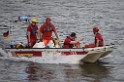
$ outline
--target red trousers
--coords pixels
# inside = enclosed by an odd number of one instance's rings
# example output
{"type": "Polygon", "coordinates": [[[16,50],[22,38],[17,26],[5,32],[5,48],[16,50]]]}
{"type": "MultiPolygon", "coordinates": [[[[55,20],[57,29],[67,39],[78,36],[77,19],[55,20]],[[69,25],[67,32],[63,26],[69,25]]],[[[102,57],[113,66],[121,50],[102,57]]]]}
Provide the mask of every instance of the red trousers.
{"type": "Polygon", "coordinates": [[[28,41],[28,46],[31,48],[33,48],[34,44],[35,46],[36,40],[37,39],[30,39],[30,43],[28,41]],[[29,44],[31,43],[31,45],[29,44]]]}
{"type": "Polygon", "coordinates": [[[95,44],[89,44],[85,45],[85,48],[94,48],[95,46],[95,44]]]}

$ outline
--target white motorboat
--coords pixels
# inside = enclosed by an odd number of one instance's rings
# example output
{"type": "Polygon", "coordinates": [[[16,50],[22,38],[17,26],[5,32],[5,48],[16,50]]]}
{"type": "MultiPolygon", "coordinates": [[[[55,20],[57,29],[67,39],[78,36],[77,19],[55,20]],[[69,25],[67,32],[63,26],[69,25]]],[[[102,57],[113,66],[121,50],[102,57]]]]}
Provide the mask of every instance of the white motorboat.
{"type": "MultiPolygon", "coordinates": [[[[48,48],[44,48],[44,45],[40,45],[43,43],[41,42],[39,43],[37,43],[32,49],[30,48],[6,48],[4,49],[0,48],[0,55],[7,58],[15,60],[17,59],[19,60],[23,60],[36,62],[43,63],[64,63],[73,64],[77,64],[81,62],[89,62],[93,63],[100,59],[100,58],[104,57],[108,55],[112,52],[113,46],[107,46],[91,48],[74,48],[70,49],[60,48],[53,48],[53,44],[52,47],[48,48]]],[[[10,42],[14,42],[13,33],[14,27],[13,29],[10,25],[9,31],[6,33],[10,33],[11,34],[8,34],[12,36],[11,39],[12,41],[10,42]]],[[[22,16],[18,18],[22,21],[26,21],[29,22],[29,18],[28,20],[27,16],[22,16]]]]}

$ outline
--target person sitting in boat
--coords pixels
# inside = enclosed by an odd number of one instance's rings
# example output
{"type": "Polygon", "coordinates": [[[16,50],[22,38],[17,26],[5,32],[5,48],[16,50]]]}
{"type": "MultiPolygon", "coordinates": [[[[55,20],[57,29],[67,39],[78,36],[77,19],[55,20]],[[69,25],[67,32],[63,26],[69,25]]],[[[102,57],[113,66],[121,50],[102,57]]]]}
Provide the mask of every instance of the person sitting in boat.
{"type": "Polygon", "coordinates": [[[64,42],[63,48],[79,48],[80,47],[80,43],[78,43],[84,39],[76,40],[77,36],[76,38],[76,33],[72,32],[70,36],[67,36],[67,37],[64,42]]]}
{"type": "Polygon", "coordinates": [[[99,33],[99,29],[96,25],[93,29],[93,32],[95,36],[95,46],[98,47],[105,45],[104,44],[102,35],[99,33]]]}
{"type": "Polygon", "coordinates": [[[104,43],[102,35],[99,33],[99,29],[98,26],[94,26],[93,28],[93,32],[95,36],[95,40],[94,44],[90,44],[84,46],[87,48],[91,48],[104,46],[104,43]]]}
{"type": "Polygon", "coordinates": [[[37,20],[38,19],[34,18],[31,20],[31,24],[27,27],[27,35],[28,43],[28,47],[31,48],[34,46],[38,39],[38,31],[37,20]]]}
{"type": "MultiPolygon", "coordinates": [[[[41,41],[43,41],[45,45],[46,46],[52,47],[49,45],[52,45],[53,41],[52,43],[52,33],[54,33],[58,41],[59,41],[59,40],[56,30],[55,26],[51,23],[51,19],[49,17],[47,18],[46,19],[46,20],[44,24],[42,26],[41,24],[40,31],[40,35],[41,41]]],[[[60,45],[60,44],[59,43],[59,45],[60,45]]]]}

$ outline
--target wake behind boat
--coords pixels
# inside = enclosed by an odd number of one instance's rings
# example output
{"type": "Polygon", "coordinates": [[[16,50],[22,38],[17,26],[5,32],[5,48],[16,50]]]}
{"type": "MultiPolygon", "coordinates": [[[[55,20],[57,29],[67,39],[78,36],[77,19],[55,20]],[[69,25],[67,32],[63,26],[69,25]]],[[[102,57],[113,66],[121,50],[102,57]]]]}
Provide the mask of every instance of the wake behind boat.
{"type": "Polygon", "coordinates": [[[60,64],[78,64],[82,62],[88,62],[93,63],[100,59],[101,58],[102,58],[108,55],[112,52],[113,46],[103,46],[103,47],[87,48],[75,48],[71,49],[59,48],[31,48],[33,49],[25,48],[20,49],[12,48],[7,48],[3,50],[2,48],[1,50],[1,54],[5,54],[1,56],[5,56],[6,53],[7,58],[17,59],[22,60],[30,61],[42,63],[46,63],[55,64],[53,63],[60,64]]]}

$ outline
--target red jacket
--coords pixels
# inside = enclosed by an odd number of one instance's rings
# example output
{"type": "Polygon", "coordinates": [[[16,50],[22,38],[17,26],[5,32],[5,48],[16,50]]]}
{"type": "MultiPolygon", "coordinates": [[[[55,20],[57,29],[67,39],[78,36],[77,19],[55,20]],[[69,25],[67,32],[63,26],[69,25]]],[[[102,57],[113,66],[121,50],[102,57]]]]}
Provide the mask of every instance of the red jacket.
{"type": "Polygon", "coordinates": [[[96,41],[99,40],[99,45],[97,46],[103,46],[104,44],[102,36],[100,33],[96,33],[95,38],[95,43],[96,45],[96,41]]]}
{"type": "Polygon", "coordinates": [[[31,49],[33,47],[36,42],[37,38],[37,36],[36,36],[38,28],[37,25],[33,26],[34,25],[30,24],[27,29],[27,32],[30,32],[30,42],[28,42],[28,45],[31,49]],[[31,43],[30,47],[29,44],[29,43],[31,43]]]}
{"type": "Polygon", "coordinates": [[[31,39],[37,39],[36,32],[37,34],[38,26],[37,25],[33,26],[34,25],[30,24],[27,29],[28,30],[26,31],[31,33],[30,36],[31,39]]]}
{"type": "Polygon", "coordinates": [[[64,42],[63,48],[73,48],[74,45],[69,43],[72,41],[74,41],[69,37],[67,37],[64,42]]]}
{"type": "Polygon", "coordinates": [[[48,24],[44,23],[40,28],[40,32],[42,33],[42,39],[49,40],[53,39],[52,38],[52,32],[56,32],[55,26],[52,24],[48,24]]]}

